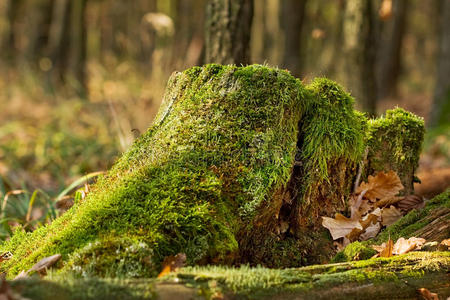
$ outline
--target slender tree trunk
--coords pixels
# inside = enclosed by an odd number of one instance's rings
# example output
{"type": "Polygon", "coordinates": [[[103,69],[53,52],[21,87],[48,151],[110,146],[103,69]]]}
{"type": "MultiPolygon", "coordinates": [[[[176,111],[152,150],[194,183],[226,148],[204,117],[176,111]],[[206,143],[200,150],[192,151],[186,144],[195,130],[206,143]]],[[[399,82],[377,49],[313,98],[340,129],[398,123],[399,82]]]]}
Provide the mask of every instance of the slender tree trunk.
{"type": "Polygon", "coordinates": [[[251,27],[253,15],[253,0],[212,0],[207,4],[206,17],[206,37],[205,35],[206,59],[206,63],[237,64],[250,64],[250,52],[249,48],[251,27]]]}
{"type": "Polygon", "coordinates": [[[441,5],[440,9],[441,13],[439,51],[437,61],[437,75],[434,96],[430,118],[430,126],[436,126],[444,122],[448,122],[450,118],[450,0],[441,1],[441,5]]]}
{"type": "Polygon", "coordinates": [[[17,55],[17,50],[16,52],[17,45],[17,41],[16,24],[22,2],[22,0],[4,0],[4,7],[6,15],[6,20],[4,32],[5,36],[3,42],[4,42],[1,56],[7,58],[10,62],[14,61],[17,55]]]}
{"type": "Polygon", "coordinates": [[[407,13],[407,0],[395,0],[393,3],[393,14],[390,20],[386,22],[384,30],[386,39],[381,41],[380,46],[380,53],[378,77],[378,98],[384,98],[390,96],[395,96],[397,93],[397,84],[401,69],[401,57],[402,43],[406,25],[407,13]]]}
{"type": "Polygon", "coordinates": [[[51,24],[49,30],[49,36],[47,50],[47,54],[51,61],[53,66],[51,71],[53,79],[57,82],[60,80],[65,71],[65,56],[63,44],[64,38],[67,33],[69,5],[69,0],[55,0],[53,6],[53,10],[51,24]]]}
{"type": "Polygon", "coordinates": [[[368,112],[372,117],[376,112],[376,83],[374,70],[376,53],[375,48],[374,19],[373,5],[372,1],[348,0],[346,4],[345,15],[343,27],[343,45],[347,86],[349,87],[351,92],[364,111],[368,112]]]}
{"type": "Polygon", "coordinates": [[[24,27],[24,31],[22,34],[26,35],[24,48],[22,55],[23,62],[27,63],[35,61],[43,54],[46,43],[47,45],[48,35],[48,27],[50,22],[51,2],[48,0],[33,0],[27,2],[25,8],[24,27]]]}
{"type": "Polygon", "coordinates": [[[342,53],[343,27],[345,14],[345,4],[346,4],[345,0],[340,0],[337,2],[338,16],[337,14],[335,36],[333,42],[333,53],[331,59],[327,68],[327,75],[336,77],[338,71],[341,67],[342,59],[341,61],[342,53]]]}
{"type": "Polygon", "coordinates": [[[0,56],[5,59],[5,54],[7,50],[10,45],[8,45],[8,39],[10,30],[11,30],[8,18],[8,13],[10,5],[10,1],[6,0],[2,1],[0,1],[0,56]]]}
{"type": "Polygon", "coordinates": [[[86,85],[86,45],[87,36],[85,16],[87,0],[78,0],[76,1],[71,1],[70,24],[70,33],[69,66],[69,76],[72,76],[73,82],[73,86],[78,93],[83,95],[85,93],[86,85]]]}
{"type": "Polygon", "coordinates": [[[285,37],[284,42],[284,47],[283,66],[290,70],[292,74],[298,77],[300,75],[302,67],[301,51],[302,47],[301,42],[302,29],[304,20],[306,0],[284,0],[282,3],[281,23],[283,28],[285,37]]]}

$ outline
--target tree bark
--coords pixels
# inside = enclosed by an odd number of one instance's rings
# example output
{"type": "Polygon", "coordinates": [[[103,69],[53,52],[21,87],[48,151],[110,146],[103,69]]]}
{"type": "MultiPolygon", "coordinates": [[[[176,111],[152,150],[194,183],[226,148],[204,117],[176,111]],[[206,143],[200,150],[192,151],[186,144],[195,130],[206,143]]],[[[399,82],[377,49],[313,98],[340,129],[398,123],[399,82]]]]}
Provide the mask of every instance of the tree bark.
{"type": "Polygon", "coordinates": [[[348,0],[346,4],[343,29],[343,53],[345,61],[346,79],[346,85],[349,87],[350,91],[360,105],[363,111],[367,112],[370,116],[376,115],[376,101],[377,97],[376,92],[375,65],[375,60],[376,50],[374,29],[374,14],[373,1],[348,0]]]}
{"type": "Polygon", "coordinates": [[[205,39],[206,55],[205,59],[206,63],[210,63],[246,65],[250,63],[250,52],[249,48],[250,40],[251,27],[253,15],[253,0],[212,0],[207,4],[206,15],[206,34],[205,39]]]}
{"type": "Polygon", "coordinates": [[[440,25],[440,34],[437,61],[437,73],[434,94],[432,108],[430,116],[430,121],[429,123],[430,127],[437,126],[449,121],[450,115],[450,43],[450,0],[440,2],[441,5],[440,10],[441,14],[440,25]]]}
{"type": "Polygon", "coordinates": [[[283,66],[291,71],[294,76],[299,77],[302,70],[302,44],[301,46],[303,24],[305,16],[305,12],[306,0],[286,0],[282,2],[281,22],[285,37],[284,40],[284,45],[283,66]]]}
{"type": "Polygon", "coordinates": [[[378,62],[379,66],[377,83],[378,93],[377,95],[379,99],[397,95],[397,89],[398,79],[401,72],[401,55],[403,38],[406,26],[408,8],[408,4],[407,0],[395,0],[393,3],[393,14],[390,20],[385,21],[381,30],[384,34],[380,35],[385,38],[380,41],[380,49],[378,62]]]}

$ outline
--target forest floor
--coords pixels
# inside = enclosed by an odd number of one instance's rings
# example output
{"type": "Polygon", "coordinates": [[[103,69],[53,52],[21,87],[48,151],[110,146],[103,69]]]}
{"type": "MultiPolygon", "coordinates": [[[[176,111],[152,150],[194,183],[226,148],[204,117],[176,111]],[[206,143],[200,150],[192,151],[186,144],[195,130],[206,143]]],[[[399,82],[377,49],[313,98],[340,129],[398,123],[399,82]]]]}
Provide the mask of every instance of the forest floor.
{"type": "MultiPolygon", "coordinates": [[[[56,218],[54,203],[60,193],[80,176],[108,169],[120,153],[124,151],[134,141],[133,130],[144,131],[149,125],[158,108],[168,74],[158,74],[148,78],[140,77],[131,65],[124,63],[112,71],[97,65],[90,65],[91,80],[89,86],[89,101],[75,96],[70,96],[64,91],[52,91],[32,75],[20,78],[14,72],[0,78],[0,196],[3,201],[0,224],[0,239],[8,238],[12,227],[18,224],[24,225],[31,230],[56,218]]],[[[417,175],[422,183],[415,185],[416,193],[430,199],[450,186],[450,124],[427,132],[417,175]]],[[[240,293],[251,293],[248,286],[234,285],[214,273],[203,274],[204,270],[196,275],[188,274],[172,275],[170,283],[152,282],[153,289],[143,289],[147,293],[155,294],[156,289],[174,291],[173,285],[184,279],[185,285],[177,285],[182,293],[217,293],[223,296],[223,290],[236,290],[228,295],[232,298],[240,293]]],[[[269,295],[281,287],[293,287],[295,291],[289,298],[302,298],[306,286],[320,286],[320,280],[329,280],[326,276],[319,280],[310,278],[302,282],[290,282],[290,274],[279,270],[280,274],[271,274],[266,281],[262,280],[255,283],[243,282],[253,288],[252,283],[269,295]]],[[[379,111],[384,111],[397,105],[422,116],[427,116],[431,100],[427,95],[419,93],[384,100],[379,103],[379,111]]],[[[442,258],[446,267],[437,277],[448,273],[448,254],[442,258]]],[[[245,272],[233,274],[233,280],[245,277],[245,272]]],[[[415,287],[408,292],[410,297],[416,291],[415,287]]],[[[81,288],[75,282],[72,288],[81,288]]],[[[371,289],[360,288],[363,293],[371,289]]],[[[79,181],[81,187],[86,181],[79,181]]],[[[328,298],[329,294],[320,297],[328,298]]]]}

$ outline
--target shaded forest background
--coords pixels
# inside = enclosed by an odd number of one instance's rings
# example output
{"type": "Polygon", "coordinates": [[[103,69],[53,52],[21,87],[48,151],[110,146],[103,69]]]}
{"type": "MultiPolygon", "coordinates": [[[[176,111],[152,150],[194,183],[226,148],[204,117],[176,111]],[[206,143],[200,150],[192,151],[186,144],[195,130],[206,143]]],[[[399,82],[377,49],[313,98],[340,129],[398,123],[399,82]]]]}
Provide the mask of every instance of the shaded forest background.
{"type": "Polygon", "coordinates": [[[58,213],[55,196],[80,176],[108,169],[119,154],[127,149],[139,131],[146,131],[158,109],[167,79],[172,72],[208,62],[258,63],[288,69],[296,76],[307,82],[318,76],[326,76],[343,84],[356,98],[358,108],[373,116],[397,105],[424,117],[429,128],[420,168],[425,177],[441,172],[443,181],[436,183],[444,189],[449,183],[450,139],[449,79],[450,75],[450,0],[253,0],[235,0],[233,5],[244,9],[238,23],[241,36],[228,52],[238,53],[242,59],[219,60],[205,49],[214,42],[214,16],[211,6],[228,0],[1,0],[0,5],[0,188],[2,236],[10,235],[10,225],[19,223],[30,229],[55,217],[58,213]]]}

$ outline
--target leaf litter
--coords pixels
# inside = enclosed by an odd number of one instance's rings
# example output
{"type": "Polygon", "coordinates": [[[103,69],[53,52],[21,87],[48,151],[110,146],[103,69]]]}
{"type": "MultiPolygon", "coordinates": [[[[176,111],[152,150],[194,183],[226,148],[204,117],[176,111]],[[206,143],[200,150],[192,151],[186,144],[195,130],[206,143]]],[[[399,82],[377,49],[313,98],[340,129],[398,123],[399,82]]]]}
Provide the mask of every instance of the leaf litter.
{"type": "Polygon", "coordinates": [[[322,216],[322,225],[329,230],[332,236],[333,240],[342,240],[335,244],[340,248],[356,240],[364,241],[376,237],[383,227],[390,226],[412,209],[421,209],[424,205],[424,201],[422,197],[415,195],[399,196],[399,194],[404,188],[398,175],[393,171],[386,172],[378,172],[375,176],[369,175],[367,182],[363,182],[356,188],[354,193],[350,197],[349,202],[350,218],[338,213],[333,218],[322,216]]]}

